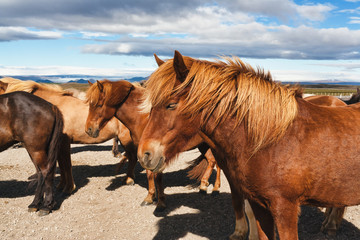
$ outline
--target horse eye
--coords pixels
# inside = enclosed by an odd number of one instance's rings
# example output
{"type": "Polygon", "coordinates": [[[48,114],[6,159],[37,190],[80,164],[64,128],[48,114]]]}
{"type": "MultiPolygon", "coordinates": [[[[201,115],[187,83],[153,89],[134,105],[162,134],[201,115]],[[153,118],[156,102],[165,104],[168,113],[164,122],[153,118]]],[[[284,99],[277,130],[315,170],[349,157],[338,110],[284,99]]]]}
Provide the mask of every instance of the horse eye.
{"type": "Polygon", "coordinates": [[[177,103],[171,103],[167,105],[166,108],[166,109],[170,110],[174,110],[177,106],[177,103]]]}

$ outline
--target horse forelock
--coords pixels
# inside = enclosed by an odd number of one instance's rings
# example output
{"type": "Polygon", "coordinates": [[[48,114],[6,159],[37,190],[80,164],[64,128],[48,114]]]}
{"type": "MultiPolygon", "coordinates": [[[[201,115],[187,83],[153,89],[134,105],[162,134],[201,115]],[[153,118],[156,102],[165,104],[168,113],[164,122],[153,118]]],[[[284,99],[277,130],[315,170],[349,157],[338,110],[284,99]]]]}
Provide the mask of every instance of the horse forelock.
{"type": "Polygon", "coordinates": [[[86,102],[87,102],[93,105],[98,105],[101,100],[105,105],[110,106],[115,106],[119,104],[124,100],[124,96],[127,96],[130,92],[131,90],[135,88],[140,89],[144,89],[138,84],[128,84],[132,87],[125,86],[120,82],[125,80],[118,81],[114,81],[106,80],[107,79],[99,81],[102,86],[102,90],[101,92],[98,86],[98,83],[94,83],[88,90],[86,94],[86,102]]]}
{"type": "Polygon", "coordinates": [[[254,153],[260,149],[280,139],[293,121],[297,114],[297,105],[296,98],[301,96],[301,88],[285,86],[273,81],[271,74],[260,69],[255,70],[250,65],[246,64],[236,57],[223,57],[221,61],[211,62],[199,60],[191,59],[184,57],[185,64],[188,66],[187,62],[191,61],[188,75],[184,82],[175,87],[176,76],[174,69],[170,60],[161,65],[150,77],[147,83],[148,95],[148,99],[153,106],[166,102],[169,98],[175,94],[181,94],[185,89],[189,92],[186,97],[185,103],[181,109],[182,113],[193,117],[201,113],[203,125],[208,120],[210,116],[214,117],[216,126],[229,117],[234,118],[238,125],[245,120],[248,134],[252,145],[250,150],[254,153]]]}
{"type": "MultiPolygon", "coordinates": [[[[99,87],[98,89],[98,84],[97,82],[93,84],[89,87],[89,88],[86,93],[86,102],[89,104],[94,105],[98,105],[100,100],[101,100],[101,93],[99,87]]],[[[109,85],[105,82],[108,80],[103,80],[99,82],[104,86],[104,90],[106,85],[106,89],[107,89],[112,86],[107,86],[109,85]]]]}

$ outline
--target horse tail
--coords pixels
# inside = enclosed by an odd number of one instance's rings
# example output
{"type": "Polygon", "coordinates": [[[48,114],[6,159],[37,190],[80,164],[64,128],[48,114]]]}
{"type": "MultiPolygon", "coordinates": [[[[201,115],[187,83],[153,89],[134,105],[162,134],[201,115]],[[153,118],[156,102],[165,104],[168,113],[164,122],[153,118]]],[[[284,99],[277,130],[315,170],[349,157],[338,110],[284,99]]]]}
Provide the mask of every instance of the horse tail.
{"type": "Polygon", "coordinates": [[[53,110],[55,114],[55,121],[52,133],[50,139],[48,147],[48,152],[49,174],[50,174],[54,173],[56,168],[56,161],[58,157],[61,146],[61,142],[63,138],[63,129],[64,125],[63,121],[63,117],[59,109],[55,106],[53,106],[53,110]]]}
{"type": "Polygon", "coordinates": [[[201,181],[201,180],[204,175],[208,165],[208,161],[206,159],[203,155],[200,155],[199,157],[191,161],[189,167],[187,168],[188,172],[187,176],[191,179],[196,179],[197,181],[201,181]]]}

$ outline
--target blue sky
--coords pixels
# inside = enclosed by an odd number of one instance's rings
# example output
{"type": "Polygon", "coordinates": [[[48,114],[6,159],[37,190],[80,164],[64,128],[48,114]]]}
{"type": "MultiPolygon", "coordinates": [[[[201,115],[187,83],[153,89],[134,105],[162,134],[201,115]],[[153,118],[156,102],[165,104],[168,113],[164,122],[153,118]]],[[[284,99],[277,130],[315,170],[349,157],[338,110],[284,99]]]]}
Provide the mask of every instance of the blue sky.
{"type": "Polygon", "coordinates": [[[275,79],[280,81],[333,80],[360,81],[360,0],[333,1],[249,0],[185,0],[181,1],[135,0],[31,0],[0,0],[0,75],[41,75],[78,74],[128,77],[147,76],[157,68],[152,53],[157,54],[164,59],[171,58],[175,50],[179,50],[182,54],[198,58],[214,59],[221,55],[235,55],[254,66],[258,66],[271,71],[275,79]]]}

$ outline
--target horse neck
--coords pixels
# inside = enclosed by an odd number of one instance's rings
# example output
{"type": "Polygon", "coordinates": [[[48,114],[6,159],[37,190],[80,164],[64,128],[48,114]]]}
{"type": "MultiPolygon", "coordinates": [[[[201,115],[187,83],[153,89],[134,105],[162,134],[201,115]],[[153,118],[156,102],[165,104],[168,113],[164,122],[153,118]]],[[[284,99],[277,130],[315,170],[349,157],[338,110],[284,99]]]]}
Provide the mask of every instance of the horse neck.
{"type": "Polygon", "coordinates": [[[117,118],[129,129],[134,142],[137,146],[140,139],[142,133],[148,120],[148,114],[141,112],[140,106],[144,92],[142,89],[136,88],[129,93],[127,98],[120,106],[117,110],[115,114],[116,118],[117,118]]]}
{"type": "Polygon", "coordinates": [[[241,154],[241,158],[246,158],[247,153],[247,135],[244,122],[235,126],[236,120],[230,117],[229,117],[220,123],[216,125],[215,117],[210,116],[209,120],[202,126],[201,135],[207,144],[219,155],[218,157],[225,159],[237,159],[241,154]],[[236,149],[236,151],[233,150],[236,149]]]}

